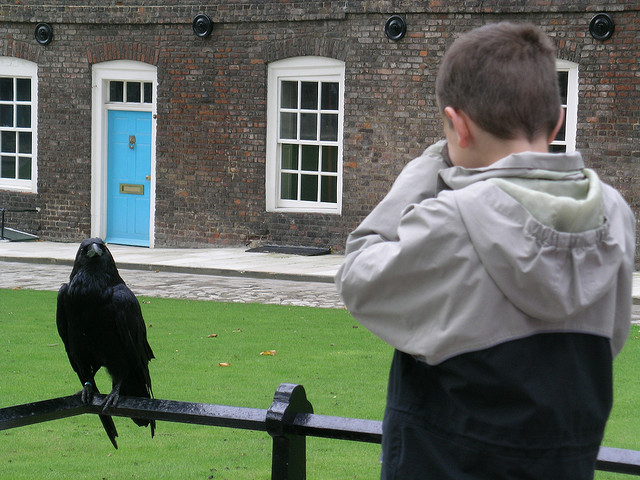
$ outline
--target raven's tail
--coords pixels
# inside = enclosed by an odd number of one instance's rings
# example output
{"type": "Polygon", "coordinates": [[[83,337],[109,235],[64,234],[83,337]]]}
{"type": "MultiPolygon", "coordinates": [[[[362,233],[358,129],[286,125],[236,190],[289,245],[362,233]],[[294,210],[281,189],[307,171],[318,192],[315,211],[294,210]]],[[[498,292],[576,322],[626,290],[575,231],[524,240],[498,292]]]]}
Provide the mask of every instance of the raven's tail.
{"type": "MultiPolygon", "coordinates": [[[[153,394],[150,385],[150,380],[142,382],[139,378],[130,377],[122,381],[120,389],[120,393],[124,395],[145,398],[153,398],[153,394]]],[[[143,427],[150,426],[151,436],[153,439],[156,427],[156,421],[152,419],[132,418],[133,422],[137,425],[143,427]]],[[[148,372],[147,377],[148,379],[148,372]]]]}
{"type": "Polygon", "coordinates": [[[112,417],[105,415],[98,415],[101,421],[105,431],[114,447],[116,449],[118,448],[116,440],[116,437],[119,437],[114,423],[112,417]]]}
{"type": "Polygon", "coordinates": [[[132,419],[136,425],[143,427],[149,426],[151,431],[151,436],[153,439],[155,432],[156,424],[155,420],[142,419],[138,418],[132,418],[132,419]]]}

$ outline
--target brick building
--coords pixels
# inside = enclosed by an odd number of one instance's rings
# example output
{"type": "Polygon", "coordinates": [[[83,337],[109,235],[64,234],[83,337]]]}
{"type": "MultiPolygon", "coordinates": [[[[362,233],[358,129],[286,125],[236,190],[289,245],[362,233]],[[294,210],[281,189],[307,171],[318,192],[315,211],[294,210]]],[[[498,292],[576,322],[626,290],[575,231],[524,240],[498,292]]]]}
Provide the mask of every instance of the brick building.
{"type": "Polygon", "coordinates": [[[383,196],[402,167],[442,134],[434,95],[435,74],[446,46],[460,33],[485,23],[503,20],[535,22],[554,39],[558,49],[558,70],[567,112],[566,126],[553,149],[580,149],[588,165],[621,191],[639,217],[640,106],[640,7],[637,0],[567,2],[374,0],[347,1],[213,0],[195,3],[160,0],[91,0],[80,6],[64,0],[51,0],[41,7],[36,0],[19,0],[0,3],[0,207],[15,209],[39,207],[40,213],[7,213],[7,224],[56,241],[76,241],[95,234],[113,241],[154,247],[243,245],[251,242],[332,247],[340,252],[347,235],[383,196]],[[609,39],[593,38],[589,23],[597,13],[608,13],[616,28],[609,39]],[[385,34],[385,23],[394,13],[406,20],[406,35],[394,40],[385,34]],[[212,20],[210,36],[206,16],[212,20]]]}

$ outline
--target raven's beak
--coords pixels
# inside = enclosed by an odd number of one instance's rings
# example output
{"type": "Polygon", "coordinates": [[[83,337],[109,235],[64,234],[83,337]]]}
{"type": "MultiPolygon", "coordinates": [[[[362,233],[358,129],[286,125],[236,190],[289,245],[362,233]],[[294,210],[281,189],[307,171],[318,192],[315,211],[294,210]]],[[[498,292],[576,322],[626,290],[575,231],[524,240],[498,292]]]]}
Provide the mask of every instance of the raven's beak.
{"type": "Polygon", "coordinates": [[[86,254],[89,258],[93,258],[95,255],[100,256],[104,253],[103,252],[99,245],[95,243],[94,243],[92,244],[91,244],[86,254]]]}

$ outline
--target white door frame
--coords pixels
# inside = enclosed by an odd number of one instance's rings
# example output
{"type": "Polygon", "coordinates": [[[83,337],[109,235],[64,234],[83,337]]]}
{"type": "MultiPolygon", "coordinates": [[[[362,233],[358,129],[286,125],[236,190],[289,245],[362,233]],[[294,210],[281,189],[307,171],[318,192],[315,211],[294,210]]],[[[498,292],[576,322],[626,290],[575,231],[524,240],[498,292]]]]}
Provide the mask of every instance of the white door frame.
{"type": "Polygon", "coordinates": [[[91,159],[91,236],[105,238],[107,231],[107,152],[108,126],[107,117],[108,111],[116,109],[127,110],[152,111],[150,204],[149,247],[154,248],[155,232],[155,202],[156,180],[156,149],[157,71],[156,67],[142,62],[123,60],[118,60],[95,64],[92,69],[92,136],[91,159]],[[108,80],[152,82],[153,86],[153,100],[151,104],[109,104],[108,80]]]}

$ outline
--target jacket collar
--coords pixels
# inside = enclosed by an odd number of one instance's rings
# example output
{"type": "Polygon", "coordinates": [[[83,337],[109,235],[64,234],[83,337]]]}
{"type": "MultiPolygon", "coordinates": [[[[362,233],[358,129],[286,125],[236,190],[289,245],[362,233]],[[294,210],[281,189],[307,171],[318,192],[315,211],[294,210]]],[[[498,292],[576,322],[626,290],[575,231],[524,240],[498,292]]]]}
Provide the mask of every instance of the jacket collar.
{"type": "Polygon", "coordinates": [[[439,172],[440,178],[450,188],[455,190],[463,188],[476,182],[496,177],[516,177],[554,179],[579,179],[584,178],[582,171],[585,167],[580,152],[566,153],[550,153],[524,152],[510,155],[486,167],[471,169],[458,166],[453,166],[439,172]]]}

